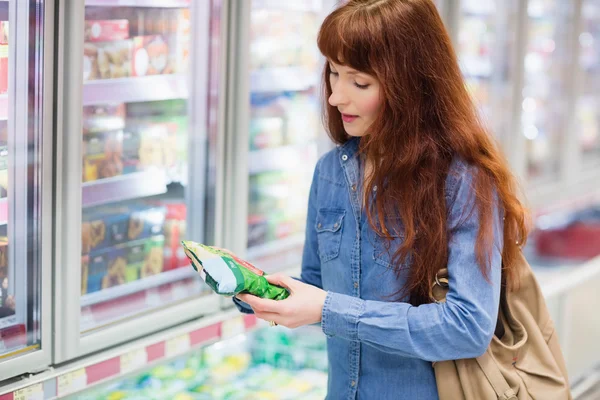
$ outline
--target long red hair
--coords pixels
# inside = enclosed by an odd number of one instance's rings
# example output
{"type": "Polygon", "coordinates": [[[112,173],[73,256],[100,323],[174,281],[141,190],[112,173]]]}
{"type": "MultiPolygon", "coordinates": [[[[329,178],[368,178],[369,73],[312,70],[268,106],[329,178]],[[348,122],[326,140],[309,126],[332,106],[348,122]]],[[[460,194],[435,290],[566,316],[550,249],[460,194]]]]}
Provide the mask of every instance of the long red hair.
{"type": "MultiPolygon", "coordinates": [[[[437,271],[448,264],[448,246],[439,246],[450,239],[447,225],[448,211],[445,198],[445,183],[453,157],[459,157],[474,167],[477,172],[472,184],[480,223],[475,249],[479,268],[487,278],[493,244],[493,210],[499,201],[504,215],[503,280],[509,290],[519,282],[514,261],[528,235],[528,214],[518,198],[516,182],[506,161],[478,115],[477,109],[466,88],[451,41],[432,0],[351,0],[332,12],[323,22],[318,37],[319,50],[329,60],[372,75],[380,82],[383,101],[379,115],[360,142],[360,152],[372,163],[373,170],[365,185],[365,192],[369,194],[374,186],[379,187],[374,202],[367,209],[369,223],[380,235],[391,239],[390,232],[403,230],[404,240],[393,256],[394,264],[398,266],[410,259],[406,283],[398,292],[399,297],[408,296],[413,305],[428,303],[430,285],[437,271]],[[385,215],[400,215],[399,226],[393,226],[395,219],[386,219],[385,215]]],[[[341,145],[350,139],[344,129],[339,111],[326,101],[333,94],[329,80],[330,68],[327,62],[324,69],[324,120],[328,133],[334,142],[341,145]]],[[[464,210],[465,216],[474,210],[464,210]]],[[[398,275],[405,272],[397,268],[398,275]]]]}

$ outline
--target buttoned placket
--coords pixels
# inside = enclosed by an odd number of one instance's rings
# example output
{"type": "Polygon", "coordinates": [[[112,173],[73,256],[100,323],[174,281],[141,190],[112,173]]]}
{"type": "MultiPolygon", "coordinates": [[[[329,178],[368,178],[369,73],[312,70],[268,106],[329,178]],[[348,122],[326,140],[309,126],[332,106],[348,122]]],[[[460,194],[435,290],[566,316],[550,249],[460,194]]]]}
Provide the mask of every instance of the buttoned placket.
{"type": "MultiPolygon", "coordinates": [[[[362,211],[359,188],[362,187],[361,178],[361,172],[359,156],[349,157],[346,153],[342,153],[340,158],[347,182],[347,187],[352,209],[356,224],[356,238],[352,250],[351,263],[350,268],[352,276],[353,286],[350,291],[354,297],[360,297],[360,289],[361,247],[362,211]]],[[[350,390],[348,400],[356,398],[360,361],[360,342],[355,341],[350,343],[351,353],[350,358],[351,360],[349,381],[350,390]]]]}

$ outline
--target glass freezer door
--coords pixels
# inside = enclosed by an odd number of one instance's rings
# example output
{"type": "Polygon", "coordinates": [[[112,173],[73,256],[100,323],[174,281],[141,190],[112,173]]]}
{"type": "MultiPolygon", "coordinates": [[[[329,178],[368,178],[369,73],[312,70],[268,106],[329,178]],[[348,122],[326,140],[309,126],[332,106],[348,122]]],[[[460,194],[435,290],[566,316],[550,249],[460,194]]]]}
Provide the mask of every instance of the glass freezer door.
{"type": "Polygon", "coordinates": [[[68,36],[80,38],[64,44],[66,61],[64,82],[71,110],[65,110],[63,118],[68,125],[62,143],[68,153],[62,177],[70,182],[63,187],[62,199],[63,209],[77,208],[81,219],[69,219],[65,214],[61,252],[67,281],[75,274],[66,272],[79,270],[77,282],[65,283],[64,310],[60,321],[72,321],[77,328],[58,343],[59,360],[68,359],[215,311],[219,302],[191,266],[180,245],[181,240],[204,241],[204,202],[212,199],[214,191],[206,190],[208,163],[207,131],[208,95],[210,33],[218,25],[219,9],[212,15],[217,0],[196,2],[189,0],[85,0],[85,6],[77,2],[65,4],[68,36]],[[79,343],[77,348],[68,344],[68,336],[79,343]],[[71,76],[78,76],[77,85],[71,81],[71,76]],[[77,307],[67,306],[73,300],[77,302],[77,307]],[[81,246],[69,245],[77,239],[81,246]],[[73,48],[81,49],[75,57],[73,48]]]}
{"type": "Polygon", "coordinates": [[[504,135],[510,134],[510,119],[512,104],[511,100],[515,71],[515,58],[513,54],[516,42],[517,1],[497,0],[462,0],[460,4],[460,16],[457,51],[461,67],[468,87],[478,106],[483,121],[496,137],[501,141],[504,135]]]}
{"type": "Polygon", "coordinates": [[[528,6],[529,28],[525,61],[525,74],[522,103],[521,130],[526,139],[527,178],[532,181],[554,181],[559,177],[561,136],[566,129],[565,121],[569,117],[564,113],[568,108],[565,103],[567,98],[567,69],[571,62],[571,48],[568,35],[572,31],[574,2],[558,0],[530,0],[528,6]]]}
{"type": "Polygon", "coordinates": [[[52,81],[51,57],[53,41],[43,38],[53,27],[45,25],[53,16],[46,14],[53,7],[44,1],[26,2],[0,0],[0,381],[23,373],[40,371],[49,365],[50,357],[50,278],[51,260],[48,256],[52,238],[48,235],[51,221],[52,149],[47,146],[52,140],[43,140],[43,135],[51,134],[51,92],[45,85],[52,81]]]}
{"type": "Polygon", "coordinates": [[[320,121],[319,90],[322,64],[316,42],[316,37],[323,13],[329,12],[327,1],[286,2],[263,0],[252,0],[250,20],[250,111],[248,167],[249,179],[247,258],[269,272],[300,266],[309,189],[313,171],[321,148],[319,142],[325,136],[320,121]]]}
{"type": "Polygon", "coordinates": [[[595,166],[600,165],[600,0],[584,0],[582,7],[582,30],[578,38],[579,48],[579,63],[583,74],[576,103],[576,133],[579,140],[579,145],[583,158],[584,165],[595,164],[595,166]]]}

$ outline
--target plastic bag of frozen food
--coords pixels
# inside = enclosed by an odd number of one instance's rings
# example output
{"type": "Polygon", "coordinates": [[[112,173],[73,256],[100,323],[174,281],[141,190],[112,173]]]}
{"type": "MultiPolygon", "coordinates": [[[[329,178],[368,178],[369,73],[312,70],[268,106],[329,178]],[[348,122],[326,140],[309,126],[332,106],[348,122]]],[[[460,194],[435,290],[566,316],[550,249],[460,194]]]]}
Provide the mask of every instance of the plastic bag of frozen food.
{"type": "Polygon", "coordinates": [[[289,296],[287,289],[271,284],[266,280],[264,272],[229,252],[222,249],[189,241],[182,241],[183,248],[194,269],[199,272],[203,280],[218,294],[232,296],[241,293],[249,293],[258,297],[276,300],[283,300],[289,296]]]}

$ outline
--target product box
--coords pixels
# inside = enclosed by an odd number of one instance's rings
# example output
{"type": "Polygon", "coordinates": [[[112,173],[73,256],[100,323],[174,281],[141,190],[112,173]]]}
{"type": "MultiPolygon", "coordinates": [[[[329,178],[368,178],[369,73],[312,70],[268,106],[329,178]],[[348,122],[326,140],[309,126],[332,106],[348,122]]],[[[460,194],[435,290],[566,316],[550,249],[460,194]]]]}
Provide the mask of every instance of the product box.
{"type": "Polygon", "coordinates": [[[7,44],[0,44],[0,94],[8,93],[8,67],[9,61],[8,63],[9,45],[7,44]]]}
{"type": "Polygon", "coordinates": [[[125,19],[120,19],[118,20],[89,20],[85,21],[84,34],[84,40],[87,42],[98,42],[122,40],[129,38],[129,21],[125,19]]]}
{"type": "Polygon", "coordinates": [[[176,159],[177,133],[178,127],[176,123],[162,122],[150,122],[146,123],[129,124],[124,135],[124,151],[123,160],[125,168],[125,174],[147,169],[151,167],[165,168],[173,165],[176,159]]]}
{"type": "Polygon", "coordinates": [[[83,77],[85,81],[101,79],[118,78],[127,77],[131,76],[133,42],[131,39],[107,42],[88,42],[84,44],[83,77]]]}
{"type": "Polygon", "coordinates": [[[89,255],[83,255],[81,261],[81,295],[83,295],[87,293],[88,284],[89,268],[89,255]]]}
{"type": "Polygon", "coordinates": [[[284,123],[284,119],[280,117],[264,117],[262,118],[252,118],[250,122],[250,128],[249,132],[250,142],[250,149],[251,151],[260,149],[278,147],[283,145],[285,136],[284,123]]]}
{"type": "Polygon", "coordinates": [[[83,174],[82,178],[83,182],[94,181],[99,179],[108,178],[123,174],[122,149],[123,143],[123,131],[118,130],[114,131],[91,134],[83,136],[83,174]]]}
{"type": "Polygon", "coordinates": [[[7,194],[8,188],[8,146],[0,144],[0,198],[6,198],[8,193],[7,194]]]}
{"type": "Polygon", "coordinates": [[[139,36],[133,38],[132,76],[141,76],[165,74],[173,73],[172,65],[169,61],[169,47],[162,35],[154,35],[152,36],[139,36]]]}
{"type": "MultiPolygon", "coordinates": [[[[0,271],[4,270],[5,272],[8,265],[8,237],[4,236],[0,236],[0,271]]],[[[6,275],[2,275],[0,272],[0,279],[1,279],[7,276],[6,275]]]]}
{"type": "MultiPolygon", "coordinates": [[[[87,270],[87,282],[86,289],[89,293],[135,281],[148,276],[159,274],[163,269],[163,255],[164,237],[160,235],[140,240],[132,241],[92,252],[89,256],[87,270]]],[[[82,269],[86,259],[82,256],[82,269]]]]}
{"type": "Polygon", "coordinates": [[[164,253],[164,270],[170,270],[189,265],[189,261],[183,250],[181,242],[186,237],[186,205],[183,203],[176,203],[174,204],[165,204],[167,212],[164,229],[165,240],[164,253]]]}
{"type": "Polygon", "coordinates": [[[83,134],[98,133],[102,132],[123,130],[125,128],[126,108],[124,103],[116,103],[118,104],[85,106],[83,108],[83,134]]]}
{"type": "Polygon", "coordinates": [[[84,214],[82,226],[82,253],[86,254],[101,249],[140,239],[163,234],[164,223],[166,211],[164,207],[144,205],[131,206],[101,207],[89,213],[84,214]]]}

